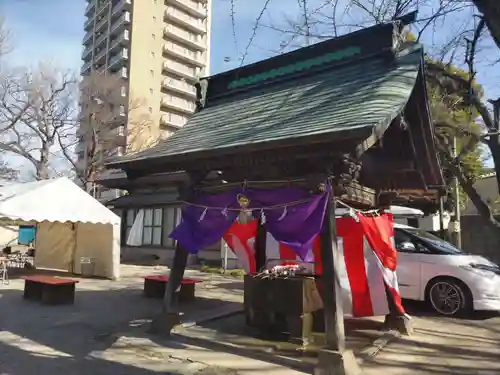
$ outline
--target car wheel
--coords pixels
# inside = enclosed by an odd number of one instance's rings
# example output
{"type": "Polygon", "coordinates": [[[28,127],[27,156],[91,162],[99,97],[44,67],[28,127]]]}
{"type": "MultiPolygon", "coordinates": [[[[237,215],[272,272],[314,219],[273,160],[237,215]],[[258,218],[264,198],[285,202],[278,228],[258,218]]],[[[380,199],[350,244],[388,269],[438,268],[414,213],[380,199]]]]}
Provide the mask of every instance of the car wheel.
{"type": "Polygon", "coordinates": [[[458,280],[450,278],[439,278],[430,283],[427,288],[427,299],[433,310],[442,315],[449,316],[464,316],[469,314],[472,309],[472,298],[469,290],[463,283],[458,280]]]}

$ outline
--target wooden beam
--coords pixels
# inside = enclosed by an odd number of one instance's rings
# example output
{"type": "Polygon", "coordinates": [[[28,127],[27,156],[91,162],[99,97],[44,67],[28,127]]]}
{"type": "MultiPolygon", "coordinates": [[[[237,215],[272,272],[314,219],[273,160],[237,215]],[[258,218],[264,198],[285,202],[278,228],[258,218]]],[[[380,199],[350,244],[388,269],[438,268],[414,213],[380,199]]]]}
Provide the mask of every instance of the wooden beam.
{"type": "Polygon", "coordinates": [[[323,292],[326,341],[328,349],[340,352],[345,351],[345,340],[344,321],[342,301],[342,292],[337,277],[335,277],[336,270],[335,259],[337,258],[336,253],[338,253],[337,243],[336,222],[334,213],[336,209],[336,200],[332,196],[327,203],[326,211],[320,236],[321,249],[322,273],[323,292]]]}
{"type": "Polygon", "coordinates": [[[322,272],[321,281],[323,285],[324,314],[325,324],[326,346],[319,351],[317,365],[314,374],[331,375],[337,375],[358,374],[361,372],[351,350],[346,350],[342,290],[338,280],[340,280],[335,262],[339,259],[338,255],[336,223],[335,215],[336,201],[332,195],[327,203],[326,211],[320,236],[321,250],[322,272]]]}
{"type": "MultiPolygon", "coordinates": [[[[183,248],[181,244],[177,240],[172,266],[163,301],[162,313],[153,320],[151,326],[151,331],[157,333],[169,336],[172,329],[180,323],[180,314],[175,297],[176,291],[181,284],[185,271],[189,254],[187,250],[183,248]]],[[[194,187],[207,176],[206,172],[196,172],[188,172],[189,178],[189,182],[185,184],[180,193],[181,200],[190,202],[194,197],[195,192],[194,187]]]]}

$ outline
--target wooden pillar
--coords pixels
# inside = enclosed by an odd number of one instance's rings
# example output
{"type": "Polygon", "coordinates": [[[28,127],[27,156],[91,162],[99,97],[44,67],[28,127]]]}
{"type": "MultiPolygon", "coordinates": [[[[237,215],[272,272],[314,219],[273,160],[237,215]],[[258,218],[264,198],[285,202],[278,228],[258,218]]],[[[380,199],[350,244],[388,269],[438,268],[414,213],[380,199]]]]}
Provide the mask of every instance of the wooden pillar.
{"type": "Polygon", "coordinates": [[[176,325],[180,324],[180,313],[177,298],[175,298],[175,292],[181,284],[187,264],[188,256],[188,252],[177,242],[174,255],[173,262],[170,272],[163,301],[162,311],[158,316],[153,319],[151,326],[151,332],[163,335],[170,335],[171,331],[176,325]]]}
{"type": "Polygon", "coordinates": [[[321,247],[322,275],[321,279],[323,284],[323,288],[326,347],[319,352],[318,359],[318,364],[314,372],[315,375],[356,375],[360,374],[360,369],[351,350],[346,350],[345,341],[344,321],[342,301],[342,293],[339,282],[339,278],[335,265],[338,258],[335,212],[336,204],[335,198],[331,197],[328,201],[324,221],[320,235],[321,247]]]}
{"type": "Polygon", "coordinates": [[[188,257],[189,255],[187,250],[186,250],[177,242],[175,250],[174,255],[172,266],[169,277],[163,301],[162,313],[166,313],[175,312],[177,305],[177,301],[175,297],[175,292],[181,284],[187,264],[188,257]]]}
{"type": "MultiPolygon", "coordinates": [[[[163,301],[162,312],[157,317],[153,319],[150,330],[154,333],[165,335],[169,335],[174,326],[180,324],[180,313],[175,293],[181,284],[187,264],[189,253],[177,242],[167,285],[163,301]]],[[[183,186],[180,193],[181,198],[185,201],[191,201],[194,197],[194,192],[193,187],[207,174],[190,172],[189,175],[189,183],[183,186]]]]}
{"type": "Polygon", "coordinates": [[[338,253],[337,245],[336,226],[336,222],[334,214],[335,210],[336,202],[329,200],[320,236],[321,246],[321,256],[323,271],[322,280],[324,291],[324,301],[326,340],[328,348],[337,351],[343,351],[345,348],[345,339],[342,297],[335,268],[335,259],[338,253]]]}

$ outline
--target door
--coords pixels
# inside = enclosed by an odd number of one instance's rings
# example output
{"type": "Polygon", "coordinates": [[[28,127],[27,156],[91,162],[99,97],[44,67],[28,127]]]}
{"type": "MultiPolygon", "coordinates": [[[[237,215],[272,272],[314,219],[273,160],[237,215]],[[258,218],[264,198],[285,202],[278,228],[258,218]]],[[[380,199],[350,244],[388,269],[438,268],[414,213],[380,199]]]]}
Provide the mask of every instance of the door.
{"type": "Polygon", "coordinates": [[[395,242],[398,253],[397,266],[396,270],[401,297],[404,299],[409,299],[416,300],[420,299],[421,293],[421,281],[422,267],[420,257],[421,255],[418,244],[414,243],[411,237],[403,231],[395,229],[395,242]],[[414,245],[413,247],[409,246],[401,247],[402,243],[410,243],[414,245]]]}

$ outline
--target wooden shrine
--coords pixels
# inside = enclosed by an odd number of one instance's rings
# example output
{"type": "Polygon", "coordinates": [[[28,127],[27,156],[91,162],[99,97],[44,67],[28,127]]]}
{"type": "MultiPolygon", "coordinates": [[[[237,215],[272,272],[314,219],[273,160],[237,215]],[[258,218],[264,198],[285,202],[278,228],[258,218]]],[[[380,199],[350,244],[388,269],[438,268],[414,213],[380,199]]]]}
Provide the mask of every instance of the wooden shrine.
{"type": "MultiPolygon", "coordinates": [[[[404,41],[401,20],[365,29],[237,69],[200,80],[197,86],[197,110],[185,126],[153,148],[109,162],[108,167],[125,171],[129,179],[135,180],[161,173],[187,173],[187,182],[178,186],[183,201],[191,201],[200,194],[212,194],[244,183],[250,187],[270,189],[291,184],[314,191],[328,179],[333,184],[335,196],[357,207],[375,207],[386,206],[399,197],[398,191],[422,192],[422,205],[431,210],[437,206],[437,192],[444,185],[434,142],[434,130],[428,107],[424,73],[424,55],[421,45],[404,41]]],[[[345,350],[342,309],[334,269],[335,205],[329,201],[321,235],[322,278],[322,301],[310,296],[317,295],[310,280],[299,276],[286,281],[281,280],[267,281],[268,298],[277,298],[272,308],[279,314],[284,307],[295,313],[288,317],[293,332],[304,331],[304,321],[296,322],[299,315],[308,316],[323,307],[327,347],[320,354],[317,374],[352,373],[352,354],[345,350]]],[[[174,293],[182,279],[189,254],[178,244],[167,288],[163,314],[154,321],[153,330],[168,332],[179,320],[179,306],[174,303],[174,293]]],[[[256,261],[259,269],[265,264],[266,224],[260,221],[256,241],[256,261]]],[[[245,289],[247,305],[264,307],[251,288],[265,288],[255,283],[245,289]]]]}

